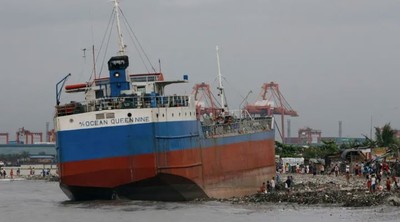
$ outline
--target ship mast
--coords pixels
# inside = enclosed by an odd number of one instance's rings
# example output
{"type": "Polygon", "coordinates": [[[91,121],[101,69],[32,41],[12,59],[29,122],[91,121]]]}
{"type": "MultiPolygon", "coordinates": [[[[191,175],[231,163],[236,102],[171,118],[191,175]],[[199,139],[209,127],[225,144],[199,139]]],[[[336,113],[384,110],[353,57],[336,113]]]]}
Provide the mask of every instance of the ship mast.
{"type": "Polygon", "coordinates": [[[119,0],[114,0],[114,7],[116,18],[116,23],[118,35],[120,51],[119,49],[119,52],[120,55],[125,55],[125,49],[126,47],[124,43],[122,34],[121,30],[120,21],[120,17],[119,10],[120,12],[119,4],[119,0]]]}
{"type": "Polygon", "coordinates": [[[220,66],[219,52],[219,48],[217,45],[216,47],[217,61],[218,67],[218,71],[219,87],[217,89],[219,90],[219,94],[221,101],[221,106],[224,112],[228,110],[228,106],[225,100],[225,98],[224,89],[222,83],[222,78],[220,66]]]}

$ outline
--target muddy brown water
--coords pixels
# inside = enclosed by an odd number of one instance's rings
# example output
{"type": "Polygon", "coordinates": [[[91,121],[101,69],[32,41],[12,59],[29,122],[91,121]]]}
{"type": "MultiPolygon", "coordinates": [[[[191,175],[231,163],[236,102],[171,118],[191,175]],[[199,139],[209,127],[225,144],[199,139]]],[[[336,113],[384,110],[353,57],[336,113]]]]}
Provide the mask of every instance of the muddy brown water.
{"type": "Polygon", "coordinates": [[[32,222],[55,221],[59,222],[63,221],[108,222],[142,221],[163,222],[172,221],[176,222],[183,221],[227,221],[231,222],[240,221],[278,221],[282,222],[295,221],[322,221],[326,222],[333,221],[397,221],[400,216],[400,208],[385,205],[363,208],[320,206],[306,206],[295,204],[287,204],[283,203],[277,204],[270,203],[256,204],[233,204],[226,202],[211,201],[189,202],[167,202],[133,201],[126,200],[104,201],[75,202],[69,201],[59,188],[57,182],[35,181],[26,180],[24,181],[0,181],[0,221],[28,221],[32,222]]]}

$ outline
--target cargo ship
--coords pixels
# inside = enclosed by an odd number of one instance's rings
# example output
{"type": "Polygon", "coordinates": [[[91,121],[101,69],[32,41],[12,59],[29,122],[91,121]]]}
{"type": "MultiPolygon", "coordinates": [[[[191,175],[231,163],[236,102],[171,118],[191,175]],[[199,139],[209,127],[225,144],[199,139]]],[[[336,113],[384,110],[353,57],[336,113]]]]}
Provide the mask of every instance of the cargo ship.
{"type": "MultiPolygon", "coordinates": [[[[115,199],[156,200],[169,201],[192,200],[196,198],[225,198],[255,193],[260,185],[275,174],[275,158],[273,116],[251,116],[244,109],[234,112],[227,109],[222,96],[220,108],[203,108],[193,95],[166,95],[165,87],[188,82],[187,75],[179,80],[164,80],[164,73],[128,74],[129,58],[125,55],[124,44],[120,44],[120,54],[110,58],[107,64],[109,72],[108,77],[98,78],[89,83],[65,85],[67,76],[57,84],[57,101],[55,118],[56,146],[61,189],[71,200],[115,199]],[[83,93],[82,102],[61,103],[59,99],[62,90],[68,93],[83,93]]],[[[114,0],[114,8],[118,25],[119,2],[114,0]]],[[[220,96],[224,95],[222,84],[220,80],[220,96]]]]}

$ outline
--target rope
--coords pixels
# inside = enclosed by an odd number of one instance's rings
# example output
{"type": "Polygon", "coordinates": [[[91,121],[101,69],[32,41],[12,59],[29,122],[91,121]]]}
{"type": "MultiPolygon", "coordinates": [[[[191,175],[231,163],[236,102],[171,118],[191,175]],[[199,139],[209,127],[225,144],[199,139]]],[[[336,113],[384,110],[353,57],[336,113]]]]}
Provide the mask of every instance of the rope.
{"type": "Polygon", "coordinates": [[[140,52],[142,52],[151,68],[154,72],[155,74],[156,72],[156,71],[149,58],[143,48],[140,42],[137,37],[133,31],[132,27],[129,24],[126,17],[122,11],[120,8],[120,10],[121,14],[125,22],[125,24],[130,32],[128,32],[131,39],[135,47],[138,52],[140,58],[147,71],[147,72],[151,73],[150,72],[140,52]],[[136,39],[137,44],[136,46],[135,41],[136,39]],[[138,48],[139,45],[140,51],[138,48]]]}

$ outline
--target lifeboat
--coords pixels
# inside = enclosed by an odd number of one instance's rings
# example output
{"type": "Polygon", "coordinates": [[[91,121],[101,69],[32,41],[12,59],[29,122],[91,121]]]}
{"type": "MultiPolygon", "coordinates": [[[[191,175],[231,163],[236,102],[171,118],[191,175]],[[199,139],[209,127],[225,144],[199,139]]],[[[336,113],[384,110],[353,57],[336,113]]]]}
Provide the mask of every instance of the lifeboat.
{"type": "Polygon", "coordinates": [[[66,92],[76,92],[85,91],[88,86],[86,83],[77,83],[79,84],[66,85],[65,88],[66,92]]]}

